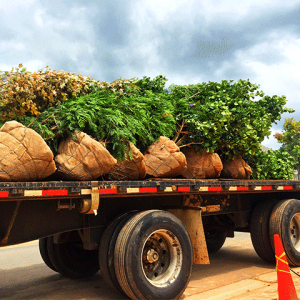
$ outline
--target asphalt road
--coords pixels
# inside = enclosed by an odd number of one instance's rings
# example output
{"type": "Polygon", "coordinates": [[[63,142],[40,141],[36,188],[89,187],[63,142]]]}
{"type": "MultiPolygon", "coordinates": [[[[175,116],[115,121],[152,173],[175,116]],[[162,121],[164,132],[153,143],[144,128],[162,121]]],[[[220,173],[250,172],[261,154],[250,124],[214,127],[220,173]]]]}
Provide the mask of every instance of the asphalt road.
{"type": "MultiPolygon", "coordinates": [[[[40,256],[37,242],[4,248],[0,248],[0,299],[91,299],[128,299],[119,293],[107,287],[99,272],[91,278],[78,280],[72,280],[64,277],[48,268],[43,262],[40,256]]],[[[257,256],[252,246],[249,233],[236,233],[236,237],[227,239],[222,249],[218,252],[210,256],[211,265],[195,265],[193,271],[191,280],[182,298],[197,294],[206,291],[264,274],[274,270],[274,266],[264,262],[257,256]]]]}

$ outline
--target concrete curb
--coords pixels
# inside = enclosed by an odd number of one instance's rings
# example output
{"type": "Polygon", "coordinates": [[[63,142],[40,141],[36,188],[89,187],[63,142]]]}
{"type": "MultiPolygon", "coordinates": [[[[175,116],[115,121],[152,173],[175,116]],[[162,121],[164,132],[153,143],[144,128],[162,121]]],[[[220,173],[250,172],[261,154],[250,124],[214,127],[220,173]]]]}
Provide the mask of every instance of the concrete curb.
{"type": "MultiPolygon", "coordinates": [[[[180,299],[191,300],[230,300],[258,300],[256,299],[266,300],[277,299],[277,274],[275,270],[272,272],[249,279],[238,281],[238,282],[200,293],[197,293],[193,295],[185,295],[180,299]]],[[[300,277],[299,277],[291,272],[294,284],[297,292],[300,296],[300,277]]],[[[298,268],[292,268],[296,273],[300,274],[300,267],[298,268]]]]}

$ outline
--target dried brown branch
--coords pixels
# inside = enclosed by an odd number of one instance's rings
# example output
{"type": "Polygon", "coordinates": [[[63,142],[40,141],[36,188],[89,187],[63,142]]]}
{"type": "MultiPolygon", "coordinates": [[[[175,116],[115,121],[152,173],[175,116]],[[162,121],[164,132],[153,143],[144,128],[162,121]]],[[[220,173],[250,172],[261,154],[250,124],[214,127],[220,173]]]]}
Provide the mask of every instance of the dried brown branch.
{"type": "Polygon", "coordinates": [[[175,144],[178,139],[180,135],[185,124],[185,121],[183,120],[182,124],[181,124],[176,136],[174,137],[173,142],[174,140],[175,144]]]}
{"type": "Polygon", "coordinates": [[[186,139],[188,135],[186,134],[180,138],[176,143],[177,146],[180,146],[182,142],[186,139]]]}
{"type": "Polygon", "coordinates": [[[204,143],[200,143],[193,142],[186,144],[178,147],[180,148],[187,147],[191,145],[198,144],[202,144],[204,143]]]}
{"type": "Polygon", "coordinates": [[[189,97],[188,99],[193,98],[202,92],[200,91],[195,94],[189,97]]]}
{"type": "MultiPolygon", "coordinates": [[[[45,141],[49,141],[47,140],[53,139],[62,134],[60,133],[62,132],[59,132],[54,135],[45,139],[43,140],[45,141]]],[[[64,131],[67,129],[62,130],[64,131]]]]}
{"type": "Polygon", "coordinates": [[[44,120],[40,123],[43,124],[52,116],[47,117],[45,120],[44,120]]]}
{"type": "Polygon", "coordinates": [[[28,128],[37,120],[37,116],[27,127],[28,128]]]}

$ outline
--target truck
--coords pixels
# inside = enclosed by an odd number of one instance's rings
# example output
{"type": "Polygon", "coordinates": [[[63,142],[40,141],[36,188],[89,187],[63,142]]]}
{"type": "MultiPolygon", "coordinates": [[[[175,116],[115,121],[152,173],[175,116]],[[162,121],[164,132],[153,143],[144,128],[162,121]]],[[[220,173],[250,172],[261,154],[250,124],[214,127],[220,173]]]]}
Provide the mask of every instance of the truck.
{"type": "Polygon", "coordinates": [[[138,181],[51,181],[29,182],[0,182],[0,246],[4,247],[39,239],[39,248],[42,259],[50,269],[70,278],[82,278],[90,276],[100,271],[106,282],[132,299],[178,299],[184,291],[189,281],[193,264],[209,264],[209,253],[219,251],[227,237],[234,237],[234,232],[250,232],[254,249],[264,261],[275,262],[273,236],[278,233],[281,238],[289,264],[293,266],[300,266],[300,181],[292,180],[186,179],[170,179],[156,178],[138,181]]]}

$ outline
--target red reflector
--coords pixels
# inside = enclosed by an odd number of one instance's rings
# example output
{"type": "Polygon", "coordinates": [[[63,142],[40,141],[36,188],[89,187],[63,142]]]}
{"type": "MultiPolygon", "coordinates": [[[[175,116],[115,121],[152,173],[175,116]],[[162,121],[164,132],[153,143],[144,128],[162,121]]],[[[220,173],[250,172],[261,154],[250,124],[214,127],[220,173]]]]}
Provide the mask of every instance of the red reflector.
{"type": "Polygon", "coordinates": [[[237,186],[237,191],[245,191],[249,190],[249,187],[245,186],[239,186],[238,188],[237,186]]]}
{"type": "Polygon", "coordinates": [[[284,190],[292,190],[294,188],[291,186],[284,186],[284,188],[283,186],[284,190]]]}
{"type": "Polygon", "coordinates": [[[261,190],[272,190],[272,186],[263,186],[262,185],[261,190]]]}
{"type": "Polygon", "coordinates": [[[190,187],[178,187],[178,190],[179,192],[190,191],[190,187]]]}
{"type": "Polygon", "coordinates": [[[68,195],[68,190],[43,190],[42,192],[42,196],[51,196],[64,195],[68,195]]]}
{"type": "Polygon", "coordinates": [[[116,188],[112,188],[110,189],[99,189],[99,194],[115,194],[117,193],[117,189],[116,188]]]}
{"type": "Polygon", "coordinates": [[[146,193],[157,192],[157,188],[155,187],[151,187],[153,188],[139,188],[139,192],[142,193],[146,193]]]}
{"type": "Polygon", "coordinates": [[[208,191],[222,191],[222,187],[208,187],[208,191]]]}
{"type": "Polygon", "coordinates": [[[0,191],[0,197],[8,197],[9,193],[8,191],[0,191]]]}

